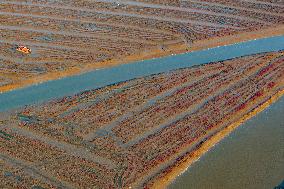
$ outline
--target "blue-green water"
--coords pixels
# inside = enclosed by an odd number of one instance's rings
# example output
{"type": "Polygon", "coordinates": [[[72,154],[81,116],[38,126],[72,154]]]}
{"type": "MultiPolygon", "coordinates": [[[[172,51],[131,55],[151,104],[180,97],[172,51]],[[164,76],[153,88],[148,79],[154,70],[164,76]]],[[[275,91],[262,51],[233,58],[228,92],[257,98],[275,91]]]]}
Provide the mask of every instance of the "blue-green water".
{"type": "Polygon", "coordinates": [[[9,109],[14,108],[28,104],[36,103],[63,96],[70,95],[86,90],[98,88],[107,85],[131,79],[168,71],[175,69],[193,66],[216,61],[220,61],[242,56],[259,53],[282,50],[284,49],[284,36],[277,36],[274,37],[249,41],[232,45],[215,48],[172,56],[126,64],[115,67],[93,71],[81,75],[69,77],[44,83],[21,89],[14,90],[6,93],[0,94],[0,111],[4,111],[9,109]]]}
{"type": "MultiPolygon", "coordinates": [[[[280,184],[284,177],[284,97],[281,100],[240,127],[211,150],[207,153],[172,184],[169,188],[176,189],[182,188],[189,189],[259,189],[272,188],[280,184]]],[[[44,83],[37,85],[0,94],[0,111],[3,111],[29,104],[41,102],[51,99],[76,93],[86,90],[98,88],[107,85],[131,79],[172,70],[216,61],[220,61],[242,56],[265,52],[284,50],[284,36],[278,36],[264,39],[260,39],[237,44],[172,56],[156,59],[142,61],[106,69],[98,70],[76,76],[69,77],[44,83]]]]}
{"type": "Polygon", "coordinates": [[[169,187],[169,189],[272,189],[280,184],[284,179],[284,96],[282,98],[265,110],[239,127],[203,156],[184,173],[175,180],[169,187]]]}

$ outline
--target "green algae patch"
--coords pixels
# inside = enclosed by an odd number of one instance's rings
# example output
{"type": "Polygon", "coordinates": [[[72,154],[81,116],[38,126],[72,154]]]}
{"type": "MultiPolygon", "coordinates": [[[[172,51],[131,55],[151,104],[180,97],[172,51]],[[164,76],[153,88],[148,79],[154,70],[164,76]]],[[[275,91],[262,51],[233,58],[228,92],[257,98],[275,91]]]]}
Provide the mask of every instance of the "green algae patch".
{"type": "Polygon", "coordinates": [[[1,130],[0,131],[0,138],[7,140],[11,140],[13,137],[13,136],[1,130]]]}

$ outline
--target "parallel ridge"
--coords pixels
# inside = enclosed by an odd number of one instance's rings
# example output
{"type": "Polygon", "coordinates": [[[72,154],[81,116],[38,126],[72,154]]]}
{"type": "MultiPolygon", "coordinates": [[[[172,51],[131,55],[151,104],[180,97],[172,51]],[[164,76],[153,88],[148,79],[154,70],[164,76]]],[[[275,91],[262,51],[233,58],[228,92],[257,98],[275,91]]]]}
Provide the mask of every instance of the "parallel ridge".
{"type": "Polygon", "coordinates": [[[172,44],[190,44],[197,40],[205,39],[215,36],[224,36],[243,31],[250,31],[273,26],[284,22],[283,1],[261,0],[244,0],[240,1],[228,0],[182,0],[178,1],[166,0],[96,0],[92,1],[80,0],[1,0],[0,5],[0,18],[1,22],[0,29],[0,87],[16,84],[24,80],[53,72],[70,70],[70,68],[82,68],[86,65],[103,64],[103,62],[149,51],[153,49],[163,49],[172,44]],[[32,53],[28,56],[16,51],[17,45],[26,45],[32,49],[32,53]]]}
{"type": "Polygon", "coordinates": [[[255,108],[277,92],[284,89],[284,52],[273,52],[249,56],[177,70],[119,83],[99,89],[86,91],[73,96],[69,96],[44,103],[27,106],[13,111],[0,114],[0,157],[1,175],[0,186],[15,188],[19,187],[70,188],[127,188],[131,186],[135,188],[147,184],[150,179],[164,170],[179,157],[193,149],[209,137],[255,108]]]}

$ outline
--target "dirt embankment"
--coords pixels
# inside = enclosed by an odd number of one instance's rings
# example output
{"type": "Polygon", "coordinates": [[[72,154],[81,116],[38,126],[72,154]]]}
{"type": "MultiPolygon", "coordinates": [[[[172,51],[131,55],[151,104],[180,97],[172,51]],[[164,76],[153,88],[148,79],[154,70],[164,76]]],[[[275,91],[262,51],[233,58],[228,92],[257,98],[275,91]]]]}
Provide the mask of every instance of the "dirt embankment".
{"type": "Polygon", "coordinates": [[[284,26],[282,24],[281,26],[250,32],[245,32],[237,34],[221,37],[214,37],[209,39],[197,41],[190,46],[184,44],[186,43],[169,45],[162,49],[160,48],[150,50],[146,52],[142,52],[122,58],[121,57],[107,61],[88,64],[83,67],[78,67],[70,68],[64,71],[50,72],[46,74],[35,76],[24,80],[18,79],[15,83],[8,85],[0,86],[0,92],[4,92],[19,88],[20,88],[46,81],[53,80],[61,78],[79,74],[93,70],[97,69],[106,68],[141,60],[157,58],[167,56],[174,54],[178,54],[182,53],[195,51],[227,45],[251,40],[261,38],[267,38],[267,37],[283,35],[284,26]]]}

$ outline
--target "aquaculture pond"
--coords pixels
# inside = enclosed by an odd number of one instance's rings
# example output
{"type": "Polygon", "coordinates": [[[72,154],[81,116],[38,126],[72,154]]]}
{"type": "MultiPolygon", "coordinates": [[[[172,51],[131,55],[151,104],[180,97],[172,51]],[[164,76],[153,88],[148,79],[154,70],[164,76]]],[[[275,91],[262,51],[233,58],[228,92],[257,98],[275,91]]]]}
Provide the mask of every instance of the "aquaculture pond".
{"type": "Polygon", "coordinates": [[[262,112],[242,125],[203,156],[172,183],[168,188],[173,189],[234,189],[238,188],[253,189],[272,189],[278,187],[284,179],[284,129],[284,97],[283,97],[262,112]]]}

